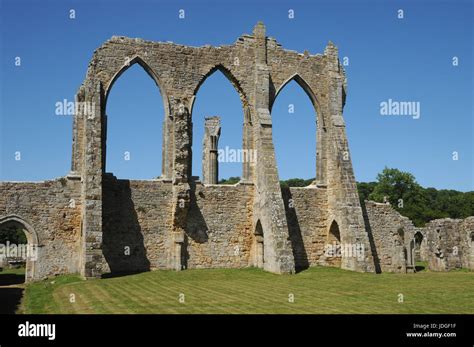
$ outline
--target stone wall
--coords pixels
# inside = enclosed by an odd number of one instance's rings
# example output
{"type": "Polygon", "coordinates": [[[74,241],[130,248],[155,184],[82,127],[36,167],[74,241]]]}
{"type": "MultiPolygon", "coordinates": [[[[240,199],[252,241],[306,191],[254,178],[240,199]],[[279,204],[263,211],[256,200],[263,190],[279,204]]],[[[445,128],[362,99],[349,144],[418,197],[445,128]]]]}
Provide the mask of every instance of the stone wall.
{"type": "Polygon", "coordinates": [[[252,213],[254,189],[253,185],[244,184],[228,185],[211,185],[207,186],[197,183],[191,199],[192,203],[188,213],[187,225],[184,245],[183,264],[185,268],[239,268],[251,266],[251,252],[254,240],[254,232],[252,222],[252,213]]]}
{"type": "Polygon", "coordinates": [[[376,267],[378,272],[406,272],[410,264],[410,252],[414,245],[415,236],[418,232],[423,236],[419,252],[422,261],[427,261],[429,269],[433,271],[446,271],[463,268],[474,270],[474,241],[474,217],[463,219],[442,219],[432,220],[423,227],[415,227],[407,217],[402,216],[388,204],[378,203],[366,200],[364,214],[367,230],[370,239],[376,267]]]}
{"type": "Polygon", "coordinates": [[[282,193],[285,205],[286,215],[295,261],[295,266],[297,271],[316,265],[324,257],[324,248],[326,241],[328,232],[327,217],[327,197],[325,188],[319,188],[312,185],[308,187],[300,188],[294,187],[282,189],[282,193]]]}
{"type": "MultiPolygon", "coordinates": [[[[171,213],[173,195],[171,182],[156,180],[151,181],[119,180],[111,175],[106,175],[104,179],[103,229],[104,233],[103,248],[104,255],[112,272],[125,272],[144,271],[152,269],[168,269],[169,265],[171,213]]],[[[249,266],[253,238],[252,223],[253,185],[238,184],[234,185],[213,185],[205,186],[198,183],[192,186],[190,204],[186,220],[186,225],[181,257],[182,268],[237,268],[249,266]]]]}
{"type": "Polygon", "coordinates": [[[34,262],[27,262],[27,280],[37,280],[55,274],[79,273],[79,261],[81,250],[80,240],[81,236],[81,183],[78,179],[65,177],[59,179],[41,182],[6,182],[0,183],[0,224],[15,222],[23,227],[29,244],[36,243],[38,247],[38,260],[34,262]]]}
{"type": "Polygon", "coordinates": [[[435,271],[447,271],[455,269],[464,268],[474,270],[474,217],[470,217],[463,220],[459,219],[451,219],[449,218],[430,221],[425,227],[425,232],[427,236],[428,258],[428,265],[430,270],[435,271]]]}
{"type": "Polygon", "coordinates": [[[368,233],[375,266],[377,272],[407,272],[407,264],[415,266],[406,261],[409,259],[410,246],[415,234],[418,230],[408,218],[401,215],[388,204],[369,201],[365,201],[364,216],[367,233],[368,233]]]}
{"type": "Polygon", "coordinates": [[[103,253],[111,272],[125,272],[144,271],[152,269],[167,269],[167,252],[168,232],[171,222],[172,183],[163,181],[127,180],[116,179],[113,175],[105,175],[103,183],[103,213],[102,217],[103,237],[103,253]]]}

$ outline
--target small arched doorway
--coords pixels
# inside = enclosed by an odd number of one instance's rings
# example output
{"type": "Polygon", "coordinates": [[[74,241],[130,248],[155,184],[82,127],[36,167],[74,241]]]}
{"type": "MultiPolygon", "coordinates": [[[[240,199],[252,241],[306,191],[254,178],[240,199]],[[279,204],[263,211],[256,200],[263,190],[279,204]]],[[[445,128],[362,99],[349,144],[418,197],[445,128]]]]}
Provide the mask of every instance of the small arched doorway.
{"type": "Polygon", "coordinates": [[[260,220],[258,220],[256,224],[254,235],[255,239],[254,244],[254,266],[260,268],[264,268],[264,238],[263,229],[260,220]]]}
{"type": "Polygon", "coordinates": [[[341,245],[341,240],[339,227],[337,222],[334,219],[330,226],[327,237],[326,244],[326,251],[325,249],[326,257],[326,261],[329,266],[341,267],[342,254],[341,245]]]}
{"type": "Polygon", "coordinates": [[[21,218],[17,216],[8,216],[0,219],[0,266],[3,270],[0,274],[10,274],[9,278],[4,279],[11,284],[17,284],[30,281],[34,279],[35,271],[35,263],[38,257],[38,239],[36,234],[32,227],[25,221],[21,218]]]}
{"type": "Polygon", "coordinates": [[[415,243],[415,247],[414,251],[415,255],[415,262],[423,261],[425,260],[424,257],[422,248],[423,240],[424,239],[422,233],[418,231],[418,232],[415,233],[414,237],[415,243]]]}

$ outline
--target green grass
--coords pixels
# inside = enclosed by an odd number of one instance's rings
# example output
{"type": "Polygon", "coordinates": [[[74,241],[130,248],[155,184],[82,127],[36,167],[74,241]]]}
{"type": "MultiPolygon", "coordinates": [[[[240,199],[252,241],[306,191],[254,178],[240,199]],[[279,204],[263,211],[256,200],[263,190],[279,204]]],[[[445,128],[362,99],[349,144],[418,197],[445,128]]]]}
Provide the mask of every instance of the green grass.
{"type": "Polygon", "coordinates": [[[474,313],[474,273],[456,271],[443,273],[425,271],[414,274],[385,274],[357,273],[334,268],[315,267],[295,275],[276,275],[257,269],[188,270],[180,272],[166,271],[157,271],[121,277],[83,281],[76,276],[60,276],[55,279],[27,285],[21,311],[27,313],[165,313],[169,314],[182,313],[325,313],[474,313]],[[179,295],[184,294],[185,303],[179,303],[179,295]],[[290,294],[294,294],[294,303],[289,302],[290,294]],[[399,303],[399,294],[403,294],[403,303],[399,303]]]}

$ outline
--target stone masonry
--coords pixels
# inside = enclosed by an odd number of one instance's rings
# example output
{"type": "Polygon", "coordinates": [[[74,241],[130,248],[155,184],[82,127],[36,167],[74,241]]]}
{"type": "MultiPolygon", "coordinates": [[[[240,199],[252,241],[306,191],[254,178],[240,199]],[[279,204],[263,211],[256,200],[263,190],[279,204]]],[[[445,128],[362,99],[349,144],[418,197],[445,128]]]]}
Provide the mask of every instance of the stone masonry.
{"type": "MultiPolygon", "coordinates": [[[[413,267],[413,240],[416,230],[411,223],[386,206],[369,203],[364,207],[359,202],[343,117],[347,84],[336,46],[329,42],[323,54],[300,53],[284,49],[275,39],[266,36],[265,26],[258,22],[251,35],[241,35],[233,45],[195,47],[114,36],[95,51],[89,65],[86,76],[76,95],[78,109],[73,122],[72,164],[70,174],[55,180],[40,182],[3,182],[0,186],[0,226],[15,223],[22,226],[30,243],[38,245],[38,260],[27,263],[27,280],[35,280],[54,275],[78,272],[85,278],[98,277],[104,274],[164,269],[260,267],[273,273],[290,274],[314,265],[336,266],[355,271],[407,271],[413,267]],[[106,171],[107,116],[105,112],[108,95],[115,81],[133,64],[139,64],[155,82],[161,93],[165,110],[163,122],[162,171],[159,180],[123,180],[106,171]],[[243,126],[242,151],[256,153],[242,162],[242,180],[234,185],[217,185],[218,173],[217,153],[220,123],[218,118],[207,118],[203,148],[203,181],[191,176],[193,107],[199,87],[216,70],[222,71],[241,98],[243,126]],[[309,187],[281,189],[274,151],[271,109],[280,91],[293,79],[303,88],[314,106],[314,116],[317,123],[317,153],[314,182],[309,187]],[[361,251],[357,256],[344,252],[339,257],[326,252],[328,244],[358,246],[361,251]]],[[[463,256],[438,267],[472,266],[472,220],[444,223],[458,231],[463,256]]],[[[443,243],[428,236],[431,248],[446,253],[452,242],[443,243]]],[[[423,232],[425,236],[436,226],[428,226],[423,232]]]]}

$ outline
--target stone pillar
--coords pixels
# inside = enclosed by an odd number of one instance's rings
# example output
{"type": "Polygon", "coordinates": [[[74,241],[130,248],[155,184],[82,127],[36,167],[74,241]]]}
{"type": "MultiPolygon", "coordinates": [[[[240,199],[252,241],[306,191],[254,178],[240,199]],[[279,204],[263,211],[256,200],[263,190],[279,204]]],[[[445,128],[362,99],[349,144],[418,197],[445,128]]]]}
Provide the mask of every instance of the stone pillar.
{"type": "Polygon", "coordinates": [[[243,159],[242,182],[251,182],[253,177],[252,173],[252,169],[254,161],[256,160],[255,155],[253,148],[253,141],[252,126],[251,111],[249,106],[245,106],[244,109],[243,139],[243,145],[244,155],[243,159]]]}
{"type": "Polygon", "coordinates": [[[96,80],[87,80],[85,83],[84,101],[92,108],[87,107],[88,111],[81,115],[79,121],[83,120],[84,138],[84,149],[82,167],[82,199],[83,203],[82,220],[83,225],[82,236],[82,244],[81,273],[83,277],[97,277],[110,270],[102,252],[102,178],[104,169],[103,164],[104,136],[103,132],[105,104],[103,106],[104,94],[101,83],[96,80]]]}
{"type": "Polygon", "coordinates": [[[263,23],[258,23],[254,29],[255,45],[255,78],[254,101],[254,112],[256,119],[254,126],[255,144],[257,152],[256,173],[257,177],[255,181],[256,187],[256,196],[254,202],[255,218],[259,218],[262,226],[264,242],[263,241],[265,259],[264,266],[265,270],[276,273],[291,273],[295,271],[294,259],[290,242],[285,210],[279,182],[278,172],[276,167],[275,154],[272,138],[272,123],[269,108],[270,82],[270,74],[267,62],[267,52],[265,30],[263,23]]]}
{"type": "Polygon", "coordinates": [[[218,184],[218,143],[221,131],[220,120],[220,116],[215,116],[213,117],[205,117],[205,131],[203,141],[203,155],[202,164],[203,184],[218,184]]]}
{"type": "Polygon", "coordinates": [[[171,180],[173,175],[172,171],[173,165],[173,154],[174,138],[173,134],[174,130],[173,117],[169,115],[166,106],[165,109],[165,118],[162,124],[162,170],[161,177],[166,180],[171,180]]]}
{"type": "Polygon", "coordinates": [[[187,220],[187,215],[190,207],[191,191],[189,181],[191,176],[192,164],[191,146],[192,136],[192,126],[189,111],[185,106],[185,100],[176,99],[171,111],[173,116],[173,166],[173,175],[172,179],[173,185],[173,201],[171,213],[171,230],[168,240],[168,268],[176,270],[183,270],[182,258],[185,232],[187,220]]]}
{"type": "Polygon", "coordinates": [[[327,158],[322,160],[328,166],[321,171],[327,174],[326,178],[328,189],[328,211],[332,211],[328,217],[328,224],[334,219],[338,221],[341,237],[341,244],[349,244],[364,250],[364,255],[360,257],[342,257],[341,267],[345,269],[364,272],[368,271],[372,273],[375,269],[369,241],[365,226],[355,181],[343,117],[344,91],[346,81],[343,69],[339,64],[338,51],[335,45],[329,42],[324,53],[326,62],[325,75],[327,79],[328,93],[323,109],[326,114],[326,120],[327,134],[322,136],[327,137],[324,152],[327,158]]]}
{"type": "Polygon", "coordinates": [[[72,151],[71,174],[74,175],[81,174],[82,170],[84,147],[83,148],[84,140],[84,114],[88,110],[83,107],[85,106],[84,101],[85,96],[84,93],[84,88],[82,85],[75,97],[75,112],[73,122],[73,138],[72,151]]]}
{"type": "Polygon", "coordinates": [[[327,178],[327,164],[326,166],[327,158],[327,143],[328,139],[326,127],[323,122],[323,117],[318,115],[317,127],[316,138],[317,147],[316,152],[316,184],[320,186],[327,186],[326,176],[327,178]]]}

